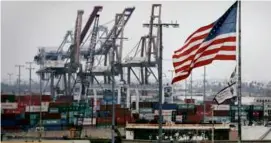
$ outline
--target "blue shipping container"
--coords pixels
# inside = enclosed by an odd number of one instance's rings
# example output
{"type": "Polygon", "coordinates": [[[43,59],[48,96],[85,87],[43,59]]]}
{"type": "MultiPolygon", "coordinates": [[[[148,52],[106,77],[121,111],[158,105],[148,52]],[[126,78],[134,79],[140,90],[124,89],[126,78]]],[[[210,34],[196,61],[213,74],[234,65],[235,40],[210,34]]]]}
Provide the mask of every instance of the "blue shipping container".
{"type": "Polygon", "coordinates": [[[1,126],[4,127],[16,126],[16,121],[14,120],[1,120],[1,126]]]}
{"type": "MultiPolygon", "coordinates": [[[[177,108],[177,105],[175,104],[163,104],[162,106],[162,110],[173,110],[177,108]]],[[[159,103],[155,103],[153,106],[153,107],[155,110],[159,110],[159,103]]]]}
{"type": "Polygon", "coordinates": [[[110,111],[99,111],[99,117],[109,117],[110,115],[110,111]]]}
{"type": "Polygon", "coordinates": [[[61,119],[61,124],[64,125],[68,124],[68,120],[65,119],[61,119]]]}

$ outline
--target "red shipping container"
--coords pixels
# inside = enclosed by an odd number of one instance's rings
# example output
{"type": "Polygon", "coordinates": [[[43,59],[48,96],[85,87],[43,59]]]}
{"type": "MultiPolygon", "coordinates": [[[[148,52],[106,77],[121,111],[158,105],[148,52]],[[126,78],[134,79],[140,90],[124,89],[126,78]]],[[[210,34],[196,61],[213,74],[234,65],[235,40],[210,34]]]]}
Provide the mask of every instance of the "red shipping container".
{"type": "Polygon", "coordinates": [[[191,123],[201,123],[199,122],[203,121],[203,116],[199,115],[188,115],[187,118],[186,122],[191,123]]]}
{"type": "Polygon", "coordinates": [[[43,102],[47,102],[52,101],[52,99],[50,95],[42,95],[42,100],[43,102]]]}
{"type": "MultiPolygon", "coordinates": [[[[197,114],[195,115],[203,116],[204,115],[204,111],[200,111],[195,113],[197,114]]],[[[207,116],[212,116],[212,112],[210,111],[206,111],[205,114],[207,116]]],[[[188,115],[189,115],[189,114],[188,113],[188,115]]]]}
{"type": "Polygon", "coordinates": [[[214,112],[214,116],[229,116],[229,111],[217,110],[219,111],[215,110],[214,112]]]}
{"type": "Polygon", "coordinates": [[[3,131],[8,131],[17,132],[21,130],[20,126],[12,126],[10,127],[1,127],[3,133],[3,131]]]}
{"type": "Polygon", "coordinates": [[[116,122],[118,126],[121,125],[126,125],[126,119],[124,118],[117,117],[116,120],[116,122]]]}
{"type": "MultiPolygon", "coordinates": [[[[196,105],[196,112],[203,112],[204,110],[204,105],[196,105]]],[[[205,107],[205,111],[208,112],[212,110],[211,107],[213,106],[210,104],[206,104],[205,107]]]]}
{"type": "Polygon", "coordinates": [[[30,121],[29,123],[29,119],[22,119],[17,121],[19,125],[29,125],[30,121]]]}
{"type": "Polygon", "coordinates": [[[61,113],[51,113],[46,112],[42,113],[42,119],[61,119],[61,113]]]}
{"type": "Polygon", "coordinates": [[[25,108],[23,107],[19,107],[16,109],[4,109],[4,114],[20,114],[25,112],[25,108]]]}
{"type": "Polygon", "coordinates": [[[73,96],[59,96],[56,100],[56,102],[73,102],[73,96]]]}
{"type": "Polygon", "coordinates": [[[16,114],[1,114],[1,120],[14,120],[16,118],[16,114]]]}
{"type": "Polygon", "coordinates": [[[67,107],[72,105],[72,103],[62,102],[50,102],[49,105],[49,107],[67,107]]]}

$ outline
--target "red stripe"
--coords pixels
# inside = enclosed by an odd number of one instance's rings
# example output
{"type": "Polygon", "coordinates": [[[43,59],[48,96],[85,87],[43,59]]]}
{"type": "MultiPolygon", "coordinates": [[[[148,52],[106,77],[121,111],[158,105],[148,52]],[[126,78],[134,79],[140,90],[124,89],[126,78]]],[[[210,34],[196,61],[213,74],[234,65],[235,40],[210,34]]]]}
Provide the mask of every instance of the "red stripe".
{"type": "MultiPolygon", "coordinates": [[[[235,51],[236,47],[234,46],[223,46],[220,48],[207,51],[204,52],[198,59],[201,57],[211,55],[219,52],[220,51],[235,51]]],[[[188,65],[183,66],[177,69],[176,68],[174,65],[175,71],[175,73],[181,72],[186,70],[190,69],[191,64],[194,63],[195,63],[193,67],[191,68],[194,68],[197,63],[200,63],[196,61],[190,61],[192,62],[188,65]]],[[[219,54],[210,60],[235,60],[235,55],[233,59],[232,55],[219,55],[219,54]],[[217,56],[218,56],[220,57],[218,58],[217,56]]]]}
{"type": "MultiPolygon", "coordinates": [[[[192,38],[191,41],[188,41],[190,42],[185,45],[180,49],[174,52],[175,53],[180,52],[190,45],[192,43],[198,40],[202,39],[203,40],[207,37],[209,33],[195,37],[192,38]]],[[[202,43],[198,44],[192,47],[185,51],[183,52],[186,52],[190,49],[196,47],[197,47],[202,43]]]]}
{"type": "Polygon", "coordinates": [[[180,81],[187,78],[189,76],[190,72],[189,73],[185,75],[179,76],[173,78],[172,83],[173,84],[176,82],[180,81]]]}
{"type": "Polygon", "coordinates": [[[197,33],[201,32],[213,27],[214,25],[214,23],[211,23],[211,24],[204,26],[198,29],[194,32],[187,38],[185,42],[187,42],[191,37],[197,33]]]}
{"type": "Polygon", "coordinates": [[[203,52],[199,58],[203,56],[211,55],[219,52],[220,51],[235,51],[236,47],[237,46],[223,46],[222,44],[222,47],[215,49],[207,50],[203,52]]]}
{"type": "MultiPolygon", "coordinates": [[[[191,68],[188,67],[190,66],[186,66],[187,68],[181,72],[185,72],[187,71],[189,72],[185,75],[174,77],[173,81],[172,79],[172,84],[176,82],[180,81],[188,77],[190,74],[192,70],[192,69],[196,68],[210,64],[215,60],[236,60],[236,56],[234,55],[216,55],[214,58],[202,61],[195,63],[193,67],[191,68]]],[[[175,71],[177,73],[178,73],[176,69],[175,71]]]]}
{"type": "MultiPolygon", "coordinates": [[[[209,44],[204,47],[200,48],[196,53],[190,56],[182,61],[178,62],[174,62],[173,65],[175,67],[181,65],[187,61],[192,60],[193,60],[196,55],[205,51],[208,47],[212,45],[219,44],[226,42],[234,42],[236,41],[236,37],[226,37],[228,38],[219,39],[215,40],[209,44]]],[[[189,53],[184,52],[184,53],[179,54],[181,55],[173,55],[172,59],[173,57],[173,59],[176,58],[176,59],[182,56],[188,55],[189,53]]],[[[189,49],[190,53],[192,52],[194,52],[190,50],[197,49],[196,45],[195,47],[192,48],[194,49],[189,49]]],[[[219,49],[221,48],[216,48],[219,49]]]]}
{"type": "MultiPolygon", "coordinates": [[[[218,44],[226,42],[234,42],[236,41],[236,37],[234,36],[230,36],[232,37],[228,37],[217,39],[207,45],[203,47],[200,48],[202,49],[207,48],[212,45],[218,44]]],[[[196,46],[192,47],[184,52],[179,54],[174,54],[173,56],[174,58],[178,58],[182,56],[186,55],[192,52],[196,49],[195,47],[199,45],[194,45],[196,46]]],[[[198,51],[200,52],[203,50],[198,51]]],[[[203,44],[202,42],[201,44],[203,44]]]]}
{"type": "Polygon", "coordinates": [[[217,55],[215,59],[216,60],[236,60],[236,55],[217,55]]]}

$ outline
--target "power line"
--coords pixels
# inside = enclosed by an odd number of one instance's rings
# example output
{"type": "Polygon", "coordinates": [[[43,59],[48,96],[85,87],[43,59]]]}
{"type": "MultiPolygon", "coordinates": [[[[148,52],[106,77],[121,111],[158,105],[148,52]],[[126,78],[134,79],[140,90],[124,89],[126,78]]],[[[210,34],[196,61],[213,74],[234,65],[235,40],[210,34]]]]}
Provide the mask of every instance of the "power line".
{"type": "Polygon", "coordinates": [[[33,62],[27,62],[25,63],[29,65],[29,67],[27,68],[25,68],[29,70],[29,91],[31,95],[32,92],[32,70],[35,68],[32,68],[32,66],[33,62]]]}
{"type": "MultiPolygon", "coordinates": [[[[18,93],[20,97],[21,92],[21,88],[20,90],[21,86],[20,88],[21,76],[21,68],[25,66],[23,65],[15,65],[16,68],[17,66],[19,70],[18,73],[19,71],[18,78],[18,93]]],[[[19,97],[19,101],[20,103],[20,99],[19,97]]]]}

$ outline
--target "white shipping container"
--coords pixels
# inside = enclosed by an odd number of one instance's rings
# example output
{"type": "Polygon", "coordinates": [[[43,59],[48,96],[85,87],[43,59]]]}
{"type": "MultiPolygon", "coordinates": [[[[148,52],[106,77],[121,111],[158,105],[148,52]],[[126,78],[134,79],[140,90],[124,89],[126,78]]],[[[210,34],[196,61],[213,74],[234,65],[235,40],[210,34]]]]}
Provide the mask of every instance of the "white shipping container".
{"type": "Polygon", "coordinates": [[[92,118],[84,118],[83,125],[92,125],[96,125],[96,118],[93,118],[93,124],[92,123],[92,118]]]}
{"type": "Polygon", "coordinates": [[[80,100],[80,97],[81,96],[77,95],[72,97],[75,97],[72,99],[76,100],[80,100]]]}
{"type": "Polygon", "coordinates": [[[144,114],[143,117],[144,118],[147,120],[154,120],[154,114],[148,113],[150,114],[144,114]]]}
{"type": "Polygon", "coordinates": [[[181,116],[183,115],[176,115],[176,121],[181,122],[182,122],[183,117],[181,116]]]}
{"type": "Polygon", "coordinates": [[[163,120],[166,122],[171,122],[172,120],[172,116],[170,115],[165,115],[167,116],[163,116],[163,120]]]}
{"type": "Polygon", "coordinates": [[[223,111],[221,110],[225,111],[230,110],[230,106],[228,105],[213,105],[211,106],[215,109],[213,110],[218,110],[223,111]]]}
{"type": "Polygon", "coordinates": [[[26,106],[25,108],[25,112],[40,112],[40,111],[41,110],[41,112],[49,112],[48,111],[48,106],[41,106],[41,109],[40,109],[40,106],[26,106]]]}
{"type": "Polygon", "coordinates": [[[43,106],[48,107],[49,106],[49,102],[41,102],[41,106],[43,106]]]}
{"type": "MultiPolygon", "coordinates": [[[[172,111],[174,110],[162,110],[162,115],[167,116],[171,116],[172,115],[172,111]]],[[[155,115],[159,115],[159,110],[155,110],[154,114],[155,112],[155,115]]]]}
{"type": "Polygon", "coordinates": [[[1,108],[4,109],[17,109],[18,107],[18,103],[1,103],[1,108]]]}

